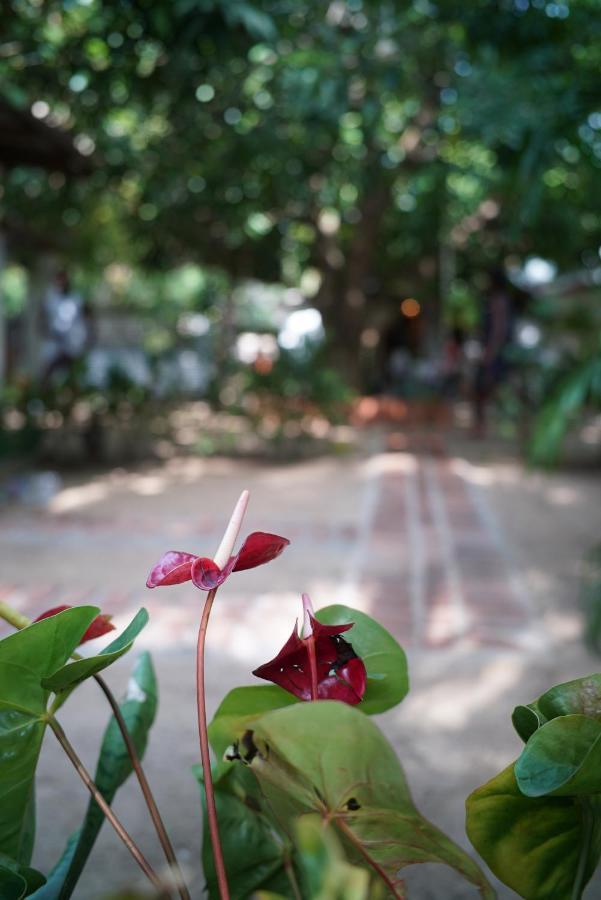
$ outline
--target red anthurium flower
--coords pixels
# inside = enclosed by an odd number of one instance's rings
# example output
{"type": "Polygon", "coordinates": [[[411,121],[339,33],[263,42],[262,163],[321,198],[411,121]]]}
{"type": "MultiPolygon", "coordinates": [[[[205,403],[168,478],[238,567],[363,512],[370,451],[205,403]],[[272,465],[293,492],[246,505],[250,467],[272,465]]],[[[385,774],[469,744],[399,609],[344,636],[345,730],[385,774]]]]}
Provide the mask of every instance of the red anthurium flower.
{"type": "MultiPolygon", "coordinates": [[[[106,614],[99,614],[92,622],[81,638],[80,645],[88,641],[95,639],[104,635],[115,629],[115,627],[111,622],[111,616],[106,614]]],[[[60,605],[44,612],[32,621],[36,622],[59,613],[65,610],[72,608],[70,605],[60,605]]]]}
{"type": "Polygon", "coordinates": [[[199,557],[192,554],[173,551],[167,552],[152,570],[147,580],[147,587],[151,588],[176,584],[191,580],[201,590],[210,591],[219,587],[229,576],[232,572],[253,568],[268,562],[278,556],[289,543],[287,539],[276,535],[262,532],[253,532],[246,538],[237,554],[232,555],[233,550],[249,500],[249,492],[245,489],[241,494],[230,519],[220,545],[213,558],[199,557]]]}
{"type": "Polygon", "coordinates": [[[289,543],[287,539],[276,535],[262,532],[253,532],[245,540],[237,554],[233,555],[222,567],[213,559],[175,551],[168,551],[152,570],[147,581],[147,587],[152,588],[177,584],[191,580],[196,587],[202,590],[209,591],[220,586],[232,572],[253,568],[268,562],[277,557],[289,543]]]}
{"type": "Polygon", "coordinates": [[[366,670],[363,662],[354,651],[351,644],[340,636],[353,627],[352,623],[337,625],[323,625],[314,618],[308,597],[302,595],[305,607],[304,636],[300,637],[296,624],[291,636],[280,652],[274,659],[254,670],[253,675],[271,681],[303,700],[312,700],[311,654],[313,644],[316,669],[317,699],[334,699],[356,706],[361,700],[366,690],[366,670]]]}

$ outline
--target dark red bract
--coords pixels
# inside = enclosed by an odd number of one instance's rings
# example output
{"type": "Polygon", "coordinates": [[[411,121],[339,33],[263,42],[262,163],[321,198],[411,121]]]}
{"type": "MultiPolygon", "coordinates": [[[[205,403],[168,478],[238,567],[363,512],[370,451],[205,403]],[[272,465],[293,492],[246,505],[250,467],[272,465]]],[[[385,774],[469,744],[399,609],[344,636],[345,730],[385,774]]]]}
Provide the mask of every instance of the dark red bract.
{"type": "MultiPolygon", "coordinates": [[[[115,627],[111,622],[111,616],[106,614],[99,614],[92,622],[88,628],[84,633],[79,643],[80,645],[88,641],[95,639],[104,635],[115,629],[115,627]]],[[[44,612],[32,621],[37,622],[73,607],[69,605],[60,605],[44,612]]]]}
{"type": "Polygon", "coordinates": [[[366,689],[366,670],[363,662],[354,651],[351,644],[339,636],[353,627],[352,623],[328,626],[320,623],[313,616],[309,616],[313,635],[307,638],[300,638],[296,625],[292,634],[280,652],[274,659],[253,671],[254,675],[277,684],[302,700],[311,700],[311,680],[308,642],[314,639],[317,665],[318,699],[332,699],[355,705],[361,701],[366,689]]]}
{"type": "Polygon", "coordinates": [[[246,538],[237,554],[231,557],[224,567],[220,568],[212,559],[176,551],[168,551],[152,569],[146,583],[149,588],[178,584],[191,580],[197,588],[208,591],[218,587],[227,579],[232,572],[253,568],[266,563],[277,557],[289,543],[287,539],[277,535],[261,532],[253,532],[246,538]]]}

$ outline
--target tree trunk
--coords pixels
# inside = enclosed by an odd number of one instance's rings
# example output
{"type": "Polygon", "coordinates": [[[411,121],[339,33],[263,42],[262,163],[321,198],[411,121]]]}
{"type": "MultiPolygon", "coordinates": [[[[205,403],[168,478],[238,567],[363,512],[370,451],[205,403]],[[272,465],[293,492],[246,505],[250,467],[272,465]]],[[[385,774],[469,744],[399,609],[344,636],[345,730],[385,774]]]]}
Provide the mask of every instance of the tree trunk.
{"type": "Polygon", "coordinates": [[[391,187],[387,184],[382,184],[366,194],[360,207],[361,219],[347,248],[343,251],[335,234],[320,233],[317,246],[317,255],[322,275],[322,282],[314,302],[323,316],[330,361],[333,367],[337,369],[351,386],[359,390],[366,390],[365,375],[363,369],[362,334],[369,320],[369,302],[374,293],[377,280],[374,264],[382,218],[389,201],[391,187]]]}

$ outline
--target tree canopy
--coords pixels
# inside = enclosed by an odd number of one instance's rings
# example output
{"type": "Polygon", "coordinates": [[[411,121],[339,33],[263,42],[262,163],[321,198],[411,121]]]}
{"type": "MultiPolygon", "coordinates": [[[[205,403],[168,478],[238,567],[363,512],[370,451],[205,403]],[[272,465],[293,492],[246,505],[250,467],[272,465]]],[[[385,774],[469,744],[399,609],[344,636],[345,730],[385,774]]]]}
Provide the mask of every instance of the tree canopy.
{"type": "Polygon", "coordinates": [[[409,3],[338,0],[325,4],[304,0],[174,0],[118,4],[93,0],[12,0],[6,7],[0,55],[0,75],[5,99],[56,128],[68,129],[79,152],[93,161],[93,174],[83,179],[16,167],[4,176],[4,214],[54,238],[63,253],[81,266],[99,269],[116,261],[160,270],[189,260],[220,267],[233,277],[251,276],[305,290],[348,348],[357,348],[367,324],[382,325],[403,296],[419,294],[433,321],[439,319],[441,294],[458,307],[480,273],[504,261],[542,254],[566,269],[596,265],[601,237],[601,87],[601,25],[596,0],[503,0],[499,3],[416,0],[409,3]]]}

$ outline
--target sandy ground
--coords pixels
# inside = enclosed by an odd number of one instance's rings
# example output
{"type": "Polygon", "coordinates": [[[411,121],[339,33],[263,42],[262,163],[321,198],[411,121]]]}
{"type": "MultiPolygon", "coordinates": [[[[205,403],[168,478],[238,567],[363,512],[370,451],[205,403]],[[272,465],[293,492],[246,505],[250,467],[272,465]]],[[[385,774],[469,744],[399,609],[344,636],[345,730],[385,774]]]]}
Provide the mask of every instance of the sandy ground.
{"type": "MultiPolygon", "coordinates": [[[[290,550],[271,566],[231,578],[216,606],[208,643],[209,703],[213,710],[228,688],[253,681],[249,672],[281,647],[298,613],[300,591],[309,590],[316,606],[347,601],[398,625],[397,636],[408,648],[412,690],[401,706],[378,719],[402,759],[418,808],[465,847],[464,802],[469,792],[514,760],[521,746],[509,720],[514,704],[529,701],[551,685],[599,669],[599,662],[583,648],[577,595],[579,560],[599,536],[601,520],[601,480],[596,472],[529,474],[508,451],[468,444],[457,437],[446,440],[445,470],[433,471],[446,509],[447,538],[439,519],[416,530],[410,473],[431,472],[420,448],[387,454],[382,437],[371,435],[362,454],[346,459],[326,459],[278,467],[216,460],[175,460],[163,466],[71,478],[45,511],[11,507],[0,516],[3,563],[2,595],[30,614],[59,602],[97,601],[123,624],[140,604],[148,603],[152,619],[139,644],[152,650],[160,684],[160,708],[146,757],[146,769],[196,898],[203,896],[199,856],[199,796],[190,770],[197,758],[193,671],[197,598],[189,586],[148,593],[142,587],[148,570],[166,548],[210,553],[218,541],[224,517],[243,486],[253,491],[247,528],[275,531],[292,538],[290,550]],[[447,615],[443,639],[428,600],[428,560],[435,557],[451,600],[459,576],[464,596],[470,596],[470,585],[486,594],[488,559],[492,559],[491,589],[522,610],[504,623],[500,640],[493,639],[498,622],[483,598],[461,612],[492,626],[467,632],[447,615]],[[480,515],[488,544],[460,556],[465,506],[480,515]],[[401,477],[408,486],[397,519],[389,490],[401,477]],[[408,628],[394,610],[406,602],[413,610],[408,628]],[[460,483],[467,499],[456,505],[453,492],[460,483]],[[422,563],[408,558],[411,545],[422,563]],[[396,527],[394,547],[385,543],[396,527]],[[388,596],[396,582],[399,597],[388,596]],[[432,536],[440,524],[436,548],[432,536]]],[[[47,871],[61,853],[66,836],[79,824],[87,798],[50,734],[45,743],[38,778],[38,833],[34,864],[47,871]]],[[[74,897],[78,900],[98,900],[110,889],[141,884],[135,865],[106,825],[74,897]]],[[[86,684],[70,699],[61,714],[62,724],[90,768],[107,715],[93,684],[86,684]]],[[[467,900],[477,893],[441,866],[407,872],[412,896],[424,900],[467,900]]],[[[157,866],[161,857],[133,781],[120,792],[114,806],[157,866]]],[[[106,677],[118,693],[124,689],[131,658],[113,666],[106,677]]],[[[499,898],[516,896],[500,885],[499,898]]],[[[600,896],[601,881],[586,896],[600,896]]]]}

